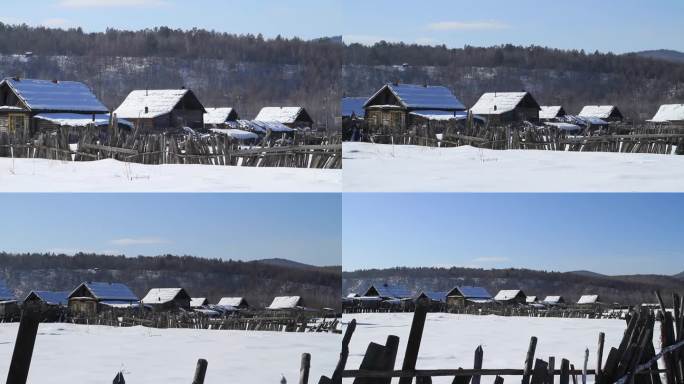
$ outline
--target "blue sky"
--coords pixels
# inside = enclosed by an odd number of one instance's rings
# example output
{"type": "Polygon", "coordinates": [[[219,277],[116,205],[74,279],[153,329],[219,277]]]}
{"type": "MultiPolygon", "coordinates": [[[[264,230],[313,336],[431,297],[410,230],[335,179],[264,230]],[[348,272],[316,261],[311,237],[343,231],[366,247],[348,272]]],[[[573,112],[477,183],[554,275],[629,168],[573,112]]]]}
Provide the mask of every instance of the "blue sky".
{"type": "Polygon", "coordinates": [[[125,254],[129,256],[171,254],[230,259],[248,260],[278,257],[315,265],[341,265],[341,198],[339,194],[250,194],[0,194],[0,203],[4,219],[0,221],[0,250],[9,252],[42,251],[72,254],[79,251],[125,254]]]}
{"type": "Polygon", "coordinates": [[[607,274],[624,274],[647,273],[672,274],[684,271],[684,222],[684,194],[343,194],[343,269],[348,270],[402,266],[459,266],[485,268],[500,268],[515,267],[542,270],[567,271],[584,269],[607,274]]]}
{"type": "Polygon", "coordinates": [[[102,31],[109,27],[124,29],[141,29],[164,25],[169,27],[186,29],[199,28],[242,34],[250,33],[255,34],[261,33],[267,37],[274,37],[279,34],[288,37],[296,36],[307,39],[341,34],[341,0],[196,0],[192,1],[172,0],[31,0],[31,6],[24,0],[3,0],[0,21],[8,23],[25,23],[31,25],[42,25],[56,27],[69,27],[80,26],[86,31],[102,31]]]}
{"type": "Polygon", "coordinates": [[[624,52],[664,48],[684,51],[684,21],[684,2],[680,0],[576,0],[572,1],[504,0],[435,0],[416,2],[389,0],[346,0],[344,7],[344,38],[348,42],[402,41],[410,43],[443,44],[452,47],[462,47],[466,44],[476,46],[488,46],[506,43],[521,45],[532,44],[556,48],[624,52]]]}

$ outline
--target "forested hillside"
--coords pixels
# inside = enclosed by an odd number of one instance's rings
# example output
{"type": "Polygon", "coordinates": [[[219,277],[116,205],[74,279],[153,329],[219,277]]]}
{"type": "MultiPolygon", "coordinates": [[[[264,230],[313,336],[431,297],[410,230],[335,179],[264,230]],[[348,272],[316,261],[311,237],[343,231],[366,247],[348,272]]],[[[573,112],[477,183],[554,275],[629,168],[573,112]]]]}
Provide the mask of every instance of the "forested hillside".
{"type": "Polygon", "coordinates": [[[398,268],[363,270],[343,273],[343,294],[360,291],[372,284],[381,284],[385,282],[402,285],[414,291],[447,291],[455,286],[470,285],[486,287],[493,296],[501,289],[522,289],[525,294],[538,296],[541,300],[548,295],[562,295],[568,302],[576,302],[583,294],[599,294],[603,302],[629,304],[651,303],[656,301],[653,291],[659,289],[668,300],[672,292],[684,293],[684,280],[673,276],[640,275],[626,276],[606,276],[585,271],[564,273],[518,269],[476,269],[455,267],[453,268],[398,268]]]}
{"type": "Polygon", "coordinates": [[[577,114],[583,105],[596,104],[615,104],[631,119],[647,119],[652,117],[661,103],[684,103],[684,64],[633,54],[620,55],[596,52],[590,53],[579,50],[563,50],[534,46],[526,47],[506,45],[485,48],[468,46],[451,50],[443,46],[433,47],[382,42],[370,47],[357,44],[348,45],[345,50],[343,76],[343,93],[348,96],[369,95],[385,83],[395,81],[410,83],[446,84],[468,106],[472,106],[482,93],[490,91],[530,91],[541,105],[563,105],[568,113],[577,114]]]}
{"type": "Polygon", "coordinates": [[[193,89],[205,106],[234,106],[243,118],[252,119],[262,106],[304,105],[311,113],[318,125],[332,127],[339,112],[339,82],[342,59],[342,46],[334,39],[319,39],[315,41],[282,38],[266,39],[259,35],[235,35],[197,29],[186,31],[162,27],[137,31],[123,31],[108,29],[101,33],[85,33],[80,28],[65,30],[40,27],[14,26],[0,23],[0,76],[15,76],[82,81],[90,86],[109,108],[115,108],[131,90],[149,88],[179,88],[183,86],[193,89]]]}
{"type": "Polygon", "coordinates": [[[80,253],[73,256],[37,253],[25,254],[4,253],[0,254],[0,277],[21,298],[34,289],[49,290],[70,290],[83,281],[121,282],[129,285],[138,296],[142,297],[150,288],[183,287],[194,297],[208,297],[213,304],[222,296],[244,296],[254,306],[267,306],[275,295],[301,295],[308,306],[338,308],[340,304],[340,267],[317,267],[303,268],[265,263],[201,258],[197,257],[165,255],[154,257],[130,257],[80,253]]]}

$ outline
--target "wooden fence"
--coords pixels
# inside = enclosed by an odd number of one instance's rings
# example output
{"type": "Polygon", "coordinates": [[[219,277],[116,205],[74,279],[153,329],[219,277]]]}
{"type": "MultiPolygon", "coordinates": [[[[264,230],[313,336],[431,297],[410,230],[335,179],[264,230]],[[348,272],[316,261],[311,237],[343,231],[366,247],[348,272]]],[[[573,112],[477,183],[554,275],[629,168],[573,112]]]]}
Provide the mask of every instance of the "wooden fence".
{"type": "Polygon", "coordinates": [[[619,346],[611,348],[604,362],[604,333],[598,334],[595,370],[588,369],[589,349],[585,351],[584,360],[576,366],[566,359],[560,359],[560,369],[556,368],[557,357],[550,357],[546,360],[535,358],[535,352],[538,341],[537,337],[531,338],[524,362],[520,368],[500,369],[484,369],[482,364],[484,352],[480,345],[475,351],[473,368],[439,369],[419,370],[416,365],[427,313],[427,304],[418,304],[414,313],[401,369],[394,369],[400,340],[397,336],[389,335],[385,344],[369,343],[359,369],[346,370],[346,364],[349,354],[349,343],[356,327],[356,321],[352,320],[348,325],[343,339],[340,359],[330,381],[320,381],[341,383],[342,378],[354,378],[354,384],[389,384],[393,378],[399,378],[399,384],[410,384],[415,377],[417,384],[432,383],[433,377],[452,377],[455,384],[479,384],[482,376],[495,376],[494,384],[504,384],[504,376],[522,376],[521,384],[553,384],[557,375],[561,384],[578,383],[578,377],[586,384],[588,376],[593,376],[596,384],[608,384],[612,383],[661,384],[663,373],[667,384],[679,384],[684,382],[684,327],[682,323],[684,315],[684,300],[677,295],[673,295],[675,306],[671,313],[666,309],[660,294],[656,292],[661,308],[657,314],[643,307],[638,311],[631,312],[627,318],[627,326],[619,346]],[[655,319],[660,320],[661,351],[657,354],[653,341],[655,319]],[[657,361],[663,359],[665,369],[658,369],[657,361]]]}
{"type": "Polygon", "coordinates": [[[405,130],[382,127],[362,127],[363,132],[362,140],[382,144],[400,144],[426,146],[453,147],[465,145],[489,149],[529,149],[563,151],[596,152],[647,153],[664,154],[684,154],[684,129],[673,127],[654,125],[618,125],[602,131],[573,133],[548,126],[537,126],[527,123],[518,123],[503,125],[483,125],[458,122],[450,122],[436,125],[425,124],[410,127],[405,130]]]}
{"type": "Polygon", "coordinates": [[[0,134],[0,157],[27,158],[41,158],[68,161],[86,161],[110,158],[122,161],[146,164],[193,164],[271,167],[322,168],[340,169],[342,165],[340,137],[317,136],[307,133],[295,133],[294,137],[285,144],[280,144],[281,140],[263,139],[260,146],[246,147],[225,135],[218,134],[196,135],[179,135],[127,133],[119,130],[100,136],[97,131],[85,129],[77,132],[64,128],[53,132],[41,133],[36,137],[31,139],[5,133],[0,134]]]}

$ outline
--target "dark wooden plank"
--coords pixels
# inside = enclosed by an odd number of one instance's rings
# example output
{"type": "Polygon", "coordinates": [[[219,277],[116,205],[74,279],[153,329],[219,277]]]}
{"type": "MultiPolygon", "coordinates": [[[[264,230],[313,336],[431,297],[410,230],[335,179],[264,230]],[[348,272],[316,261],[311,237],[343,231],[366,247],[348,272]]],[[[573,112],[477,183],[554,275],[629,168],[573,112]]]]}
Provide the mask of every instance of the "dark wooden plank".
{"type": "MultiPolygon", "coordinates": [[[[405,354],[403,361],[402,370],[415,370],[417,360],[423,332],[428,308],[427,302],[423,300],[418,300],[416,306],[410,331],[405,354]]],[[[404,377],[399,379],[399,384],[411,384],[412,380],[404,377]]]]}

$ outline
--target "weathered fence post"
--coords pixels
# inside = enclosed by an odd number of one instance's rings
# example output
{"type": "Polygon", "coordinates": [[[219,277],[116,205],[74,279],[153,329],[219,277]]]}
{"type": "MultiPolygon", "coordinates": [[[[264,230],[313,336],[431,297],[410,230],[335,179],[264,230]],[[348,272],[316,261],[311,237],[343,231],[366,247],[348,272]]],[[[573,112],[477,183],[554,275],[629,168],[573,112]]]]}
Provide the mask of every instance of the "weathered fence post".
{"type": "Polygon", "coordinates": [[[40,320],[41,311],[39,306],[27,304],[22,311],[18,332],[7,378],[7,384],[25,384],[27,379],[40,320]]]}
{"type": "Polygon", "coordinates": [[[198,359],[198,360],[193,380],[192,384],[203,384],[205,379],[206,372],[208,364],[207,360],[203,359],[198,359]]]}
{"type": "Polygon", "coordinates": [[[522,384],[529,384],[530,380],[530,376],[532,371],[537,341],[537,338],[534,336],[532,336],[530,342],[528,350],[526,355],[525,366],[523,375],[522,380],[522,384]]]}
{"type": "Polygon", "coordinates": [[[599,335],[597,353],[597,358],[595,374],[595,381],[597,382],[599,381],[602,374],[602,366],[603,354],[605,338],[605,334],[602,332],[600,332],[599,335]]]}
{"type": "MultiPolygon", "coordinates": [[[[417,300],[414,315],[410,331],[403,363],[402,370],[415,370],[419,350],[420,346],[428,308],[428,306],[425,300],[417,300]]],[[[401,377],[398,384],[409,384],[413,381],[411,377],[401,377]]]]}
{"type": "Polygon", "coordinates": [[[301,357],[300,374],[300,378],[299,383],[302,384],[308,384],[310,366],[311,356],[309,353],[303,353],[301,357]]]}
{"type": "Polygon", "coordinates": [[[341,376],[342,372],[346,366],[347,361],[349,353],[349,344],[356,327],[356,320],[352,319],[348,325],[342,340],[342,348],[339,360],[331,379],[333,383],[341,383],[341,376]]]}

